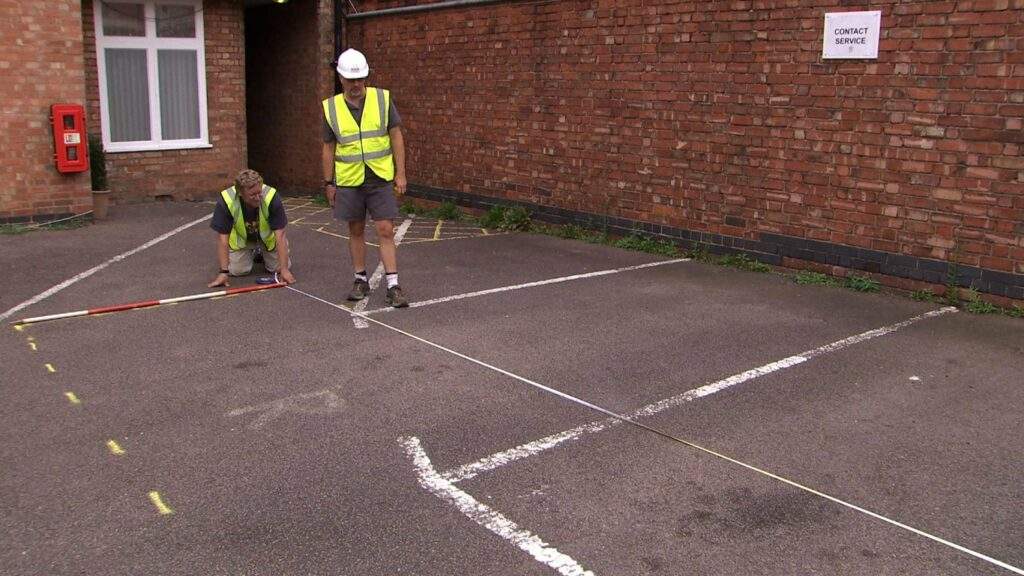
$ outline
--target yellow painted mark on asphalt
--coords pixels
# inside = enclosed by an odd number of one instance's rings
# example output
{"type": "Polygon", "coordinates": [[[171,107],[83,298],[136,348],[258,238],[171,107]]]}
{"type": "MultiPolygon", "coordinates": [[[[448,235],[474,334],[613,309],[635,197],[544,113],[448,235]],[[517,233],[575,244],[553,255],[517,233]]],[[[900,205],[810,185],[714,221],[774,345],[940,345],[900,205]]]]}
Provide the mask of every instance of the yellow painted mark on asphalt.
{"type": "Polygon", "coordinates": [[[64,394],[72,404],[76,405],[81,404],[80,399],[72,392],[69,391],[64,393],[64,394]]]}
{"type": "Polygon", "coordinates": [[[36,351],[38,350],[37,345],[35,342],[29,342],[29,346],[31,350],[36,351]]]}
{"type": "Polygon", "coordinates": [[[125,452],[119,445],[115,440],[108,440],[106,443],[111,453],[115,455],[123,455],[125,452]]]}
{"type": "Polygon", "coordinates": [[[55,373],[56,371],[55,367],[51,364],[50,363],[46,363],[45,366],[50,373],[55,373]]]}
{"type": "MultiPolygon", "coordinates": [[[[331,236],[344,239],[349,239],[349,237],[328,231],[323,229],[322,225],[321,227],[315,229],[314,231],[331,236]]],[[[366,242],[366,244],[375,247],[379,247],[379,245],[371,242],[366,242]]]]}
{"type": "Polygon", "coordinates": [[[434,240],[438,240],[440,238],[442,226],[443,226],[443,220],[439,219],[435,228],[433,238],[434,240]]]}
{"type": "Polygon", "coordinates": [[[157,509],[161,515],[169,515],[175,512],[163,502],[160,495],[158,491],[150,491],[148,495],[151,501],[157,509]]]}
{"type": "Polygon", "coordinates": [[[24,325],[20,324],[15,324],[14,327],[15,330],[19,332],[23,331],[24,327],[24,325]]]}

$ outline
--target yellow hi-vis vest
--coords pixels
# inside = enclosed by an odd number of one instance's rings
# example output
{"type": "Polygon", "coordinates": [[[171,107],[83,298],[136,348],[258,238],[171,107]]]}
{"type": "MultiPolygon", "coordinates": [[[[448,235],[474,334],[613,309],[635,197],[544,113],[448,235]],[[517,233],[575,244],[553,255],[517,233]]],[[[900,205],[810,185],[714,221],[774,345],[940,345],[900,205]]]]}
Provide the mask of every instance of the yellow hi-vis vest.
{"type": "MultiPolygon", "coordinates": [[[[229,235],[229,245],[232,250],[240,250],[246,246],[247,238],[247,233],[242,206],[243,200],[239,198],[234,186],[222,191],[221,194],[233,219],[233,226],[229,235]]],[[[264,184],[260,194],[260,203],[258,215],[258,225],[260,238],[267,251],[273,251],[276,246],[276,236],[269,223],[269,206],[277,190],[264,184]]]]}
{"type": "Polygon", "coordinates": [[[378,176],[386,181],[393,181],[395,172],[390,137],[388,131],[388,114],[390,106],[390,94],[387,90],[367,86],[361,119],[358,124],[345,102],[343,94],[322,101],[326,119],[336,137],[334,165],[335,182],[338,186],[355,187],[363,183],[366,165],[378,176]]]}

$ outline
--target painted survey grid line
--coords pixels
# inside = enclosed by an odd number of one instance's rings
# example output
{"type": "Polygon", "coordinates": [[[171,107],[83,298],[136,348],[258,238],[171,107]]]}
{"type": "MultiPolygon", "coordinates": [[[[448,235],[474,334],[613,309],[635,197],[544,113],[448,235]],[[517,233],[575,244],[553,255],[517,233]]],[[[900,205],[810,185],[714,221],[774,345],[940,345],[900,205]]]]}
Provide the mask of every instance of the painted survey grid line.
{"type": "MultiPolygon", "coordinates": [[[[547,285],[586,279],[655,267],[692,261],[688,258],[658,261],[631,266],[579,274],[507,286],[460,294],[434,299],[414,302],[410,303],[409,308],[414,308],[427,306],[493,294],[547,285]]],[[[386,307],[366,311],[361,313],[368,315],[390,312],[394,311],[394,308],[386,307]]]]}
{"type": "Polygon", "coordinates": [[[314,204],[314,201],[306,201],[302,204],[298,204],[290,203],[286,201],[282,201],[282,204],[287,208],[294,210],[298,210],[314,204]]]}
{"type": "Polygon", "coordinates": [[[771,373],[798,365],[818,356],[839,350],[874,338],[892,333],[919,321],[958,311],[955,307],[944,307],[894,324],[860,333],[750,370],[745,371],[680,394],[644,406],[623,415],[623,419],[608,418],[586,424],[487,456],[475,462],[463,465],[442,473],[443,478],[455,483],[472,478],[480,474],[537,454],[565,443],[579,439],[586,435],[601,432],[630,420],[645,418],[694,400],[708,396],[737,385],[771,373]]]}
{"type": "MultiPolygon", "coordinates": [[[[320,227],[313,230],[313,231],[334,237],[348,240],[349,236],[344,235],[325,230],[323,226],[320,227]]],[[[379,247],[379,245],[371,242],[366,242],[366,244],[370,246],[379,247]]]]}
{"type": "MultiPolygon", "coordinates": [[[[288,222],[290,224],[298,224],[305,219],[319,214],[329,209],[329,207],[322,208],[305,213],[303,213],[298,217],[293,219],[288,222]]],[[[292,210],[297,210],[301,207],[297,207],[292,210]]],[[[322,225],[320,224],[312,224],[315,225],[322,225]]]]}
{"type": "MultiPolygon", "coordinates": [[[[443,242],[453,240],[457,240],[479,238],[484,235],[476,235],[454,236],[441,237],[437,239],[431,238],[426,238],[406,239],[403,243],[407,245],[409,244],[422,243],[443,242]]],[[[510,233],[500,233],[496,234],[491,234],[488,236],[495,236],[506,235],[510,233]]]]}

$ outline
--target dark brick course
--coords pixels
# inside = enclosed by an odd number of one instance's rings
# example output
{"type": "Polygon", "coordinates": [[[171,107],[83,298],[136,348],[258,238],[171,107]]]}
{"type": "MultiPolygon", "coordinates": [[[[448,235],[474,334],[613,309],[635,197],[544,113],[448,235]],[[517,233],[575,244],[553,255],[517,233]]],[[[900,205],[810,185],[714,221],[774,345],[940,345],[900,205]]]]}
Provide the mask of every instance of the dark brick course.
{"type": "Polygon", "coordinates": [[[947,262],[768,233],[759,234],[757,239],[743,238],[708,233],[617,218],[608,218],[595,214],[548,207],[538,204],[501,200],[469,193],[441,189],[414,184],[409,187],[408,196],[436,202],[450,201],[462,206],[479,210],[487,210],[494,206],[522,206],[529,210],[532,218],[546,223],[562,225],[573,224],[618,235],[638,233],[676,242],[689,248],[700,246],[715,254],[740,253],[770,265],[782,265],[784,258],[793,258],[860,271],[945,285],[950,284],[952,271],[956,272],[955,285],[1009,298],[1024,299],[1024,275],[1001,272],[964,265],[954,266],[947,262]]]}

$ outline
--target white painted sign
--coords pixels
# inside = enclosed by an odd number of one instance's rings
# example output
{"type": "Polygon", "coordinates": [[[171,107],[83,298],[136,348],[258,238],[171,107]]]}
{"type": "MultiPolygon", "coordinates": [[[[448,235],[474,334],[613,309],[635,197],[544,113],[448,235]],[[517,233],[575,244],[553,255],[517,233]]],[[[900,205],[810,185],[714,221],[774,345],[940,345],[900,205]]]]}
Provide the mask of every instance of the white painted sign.
{"type": "Polygon", "coordinates": [[[874,59],[878,57],[878,46],[880,33],[881,11],[876,11],[826,13],[824,26],[823,59],[874,59]]]}

